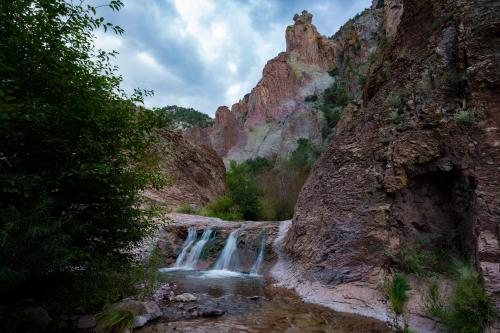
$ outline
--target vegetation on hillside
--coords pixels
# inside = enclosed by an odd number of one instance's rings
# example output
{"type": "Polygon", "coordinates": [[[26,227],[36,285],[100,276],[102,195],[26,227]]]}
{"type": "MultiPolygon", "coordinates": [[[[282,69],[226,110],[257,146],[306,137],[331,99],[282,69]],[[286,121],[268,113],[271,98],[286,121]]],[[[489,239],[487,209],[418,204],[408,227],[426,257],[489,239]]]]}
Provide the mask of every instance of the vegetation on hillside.
{"type": "Polygon", "coordinates": [[[298,139],[296,148],[287,160],[276,162],[260,157],[253,158],[239,164],[233,161],[230,163],[230,167],[227,173],[227,182],[229,193],[212,201],[200,213],[212,217],[217,217],[227,220],[284,220],[292,217],[298,196],[312,166],[320,154],[320,149],[308,140],[304,139],[298,139]]]}
{"type": "MultiPolygon", "coordinates": [[[[153,228],[147,211],[141,209],[139,191],[149,186],[160,186],[162,180],[157,165],[157,157],[154,147],[157,137],[155,128],[165,125],[157,114],[136,106],[150,92],[138,90],[129,98],[120,87],[121,80],[110,60],[117,53],[95,50],[93,43],[95,29],[122,34],[123,30],[97,15],[98,8],[64,0],[13,0],[0,2],[0,135],[1,140],[0,165],[0,276],[0,315],[9,316],[9,305],[27,299],[32,299],[56,314],[60,311],[70,312],[116,300],[134,287],[132,258],[127,249],[139,243],[153,228]]],[[[108,8],[117,11],[124,5],[120,0],[108,2],[108,8]]],[[[0,319],[0,326],[8,323],[0,319]]]]}
{"type": "Polygon", "coordinates": [[[173,128],[184,129],[189,128],[194,126],[198,126],[204,128],[210,127],[214,124],[214,120],[204,113],[195,110],[191,108],[187,108],[174,105],[157,109],[156,111],[160,113],[170,124],[173,128]]]}

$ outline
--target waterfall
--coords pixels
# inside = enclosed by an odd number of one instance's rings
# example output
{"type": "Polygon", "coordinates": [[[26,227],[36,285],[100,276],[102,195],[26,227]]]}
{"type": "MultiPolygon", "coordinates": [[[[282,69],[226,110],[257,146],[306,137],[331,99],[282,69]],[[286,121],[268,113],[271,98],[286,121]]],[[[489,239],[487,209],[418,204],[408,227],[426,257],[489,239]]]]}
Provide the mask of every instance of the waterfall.
{"type": "Polygon", "coordinates": [[[195,228],[194,227],[190,227],[189,229],[188,227],[188,235],[182,246],[183,246],[181,253],[179,255],[176,260],[175,267],[181,267],[184,260],[187,254],[189,249],[195,241],[196,239],[197,233],[195,228]]]}
{"type": "Polygon", "coordinates": [[[252,267],[250,273],[252,275],[258,275],[258,274],[264,258],[265,240],[265,239],[264,235],[261,239],[259,251],[258,255],[255,262],[252,267]]]}
{"type": "Polygon", "coordinates": [[[203,233],[202,237],[201,238],[192,248],[183,266],[187,268],[196,268],[197,263],[205,246],[209,239],[212,233],[212,229],[206,229],[203,233]]]}
{"type": "Polygon", "coordinates": [[[230,262],[231,262],[232,256],[235,251],[237,247],[237,240],[239,231],[244,227],[240,227],[240,228],[235,230],[231,232],[227,240],[222,252],[219,257],[213,269],[216,270],[228,270],[230,262]]]}

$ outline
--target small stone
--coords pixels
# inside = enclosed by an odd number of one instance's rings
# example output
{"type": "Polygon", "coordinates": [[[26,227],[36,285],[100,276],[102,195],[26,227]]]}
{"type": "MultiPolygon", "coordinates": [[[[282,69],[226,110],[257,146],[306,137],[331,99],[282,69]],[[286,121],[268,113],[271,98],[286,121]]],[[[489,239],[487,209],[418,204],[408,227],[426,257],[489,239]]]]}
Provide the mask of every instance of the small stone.
{"type": "Polygon", "coordinates": [[[206,311],[203,311],[201,315],[204,317],[216,317],[221,316],[225,314],[225,311],[218,309],[210,309],[206,311]]]}
{"type": "Polygon", "coordinates": [[[96,326],[96,321],[94,316],[90,315],[85,315],[87,316],[82,316],[78,318],[77,324],[77,328],[82,329],[87,329],[92,328],[96,326]]]}
{"type": "Polygon", "coordinates": [[[187,293],[183,293],[185,294],[176,295],[178,296],[173,297],[173,300],[179,302],[190,302],[197,301],[197,299],[194,295],[187,293]]]}
{"type": "Polygon", "coordinates": [[[148,321],[148,319],[144,316],[135,316],[134,318],[134,322],[133,326],[134,328],[138,328],[144,326],[148,321]]]}

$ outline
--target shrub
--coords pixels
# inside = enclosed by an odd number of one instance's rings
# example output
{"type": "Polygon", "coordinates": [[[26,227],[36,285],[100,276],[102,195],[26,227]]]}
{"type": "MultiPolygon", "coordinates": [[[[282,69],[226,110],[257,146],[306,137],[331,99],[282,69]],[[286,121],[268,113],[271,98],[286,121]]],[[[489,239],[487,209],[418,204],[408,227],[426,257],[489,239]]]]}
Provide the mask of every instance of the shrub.
{"type": "Polygon", "coordinates": [[[427,299],[425,305],[428,315],[438,318],[443,318],[444,312],[444,306],[440,296],[439,286],[438,282],[434,281],[429,284],[428,288],[428,292],[427,299]]]}
{"type": "Polygon", "coordinates": [[[258,157],[252,158],[254,159],[249,159],[244,162],[247,166],[248,170],[251,174],[256,175],[261,172],[272,169],[273,166],[271,161],[265,158],[257,156],[258,157]]]}
{"type": "Polygon", "coordinates": [[[312,143],[307,139],[301,139],[297,140],[298,146],[292,153],[289,159],[289,162],[293,168],[298,169],[302,169],[309,170],[314,164],[320,155],[320,150],[312,143]]]}
{"type": "Polygon", "coordinates": [[[132,333],[133,327],[135,314],[130,310],[110,307],[104,311],[100,313],[96,316],[96,323],[97,321],[96,331],[102,333],[123,333],[127,331],[132,333]]]}
{"type": "Polygon", "coordinates": [[[204,208],[201,212],[202,215],[212,217],[218,217],[222,219],[231,221],[240,220],[243,218],[232,198],[228,195],[224,195],[215,199],[206,206],[204,208]]]}
{"type": "Polygon", "coordinates": [[[403,244],[401,248],[401,263],[402,269],[406,272],[410,273],[414,273],[421,277],[429,276],[432,272],[437,270],[439,258],[437,257],[436,253],[430,250],[428,246],[424,246],[421,242],[417,242],[413,247],[408,246],[408,244],[403,244]]]}
{"type": "Polygon", "coordinates": [[[324,103],[329,104],[333,106],[337,106],[344,107],[350,102],[350,98],[344,86],[338,82],[334,82],[331,86],[324,91],[323,95],[324,103]]]}
{"type": "Polygon", "coordinates": [[[469,265],[462,263],[457,263],[454,272],[455,283],[450,304],[441,319],[449,329],[455,332],[478,333],[483,332],[488,322],[496,316],[494,305],[481,284],[477,272],[469,265]]]}
{"type": "Polygon", "coordinates": [[[405,305],[409,299],[407,292],[411,289],[409,284],[406,278],[403,274],[396,274],[390,283],[386,284],[386,292],[390,302],[391,308],[396,315],[403,315],[405,305]]]}
{"type": "Polygon", "coordinates": [[[329,71],[328,72],[329,75],[333,77],[337,76],[339,75],[339,71],[338,68],[334,68],[329,71]]]}
{"type": "Polygon", "coordinates": [[[468,125],[473,123],[475,119],[474,114],[473,112],[466,110],[464,110],[459,112],[456,118],[457,122],[461,124],[468,125]]]}
{"type": "Polygon", "coordinates": [[[178,213],[189,214],[197,214],[198,212],[192,205],[185,203],[176,208],[176,210],[174,210],[178,213]]]}
{"type": "Polygon", "coordinates": [[[259,199],[260,191],[256,185],[255,180],[250,173],[247,164],[238,164],[234,161],[230,161],[230,168],[226,175],[226,179],[230,194],[230,196],[234,203],[238,206],[238,210],[242,217],[247,220],[256,219],[259,214],[260,208],[259,199]]]}
{"type": "Polygon", "coordinates": [[[390,117],[391,123],[395,125],[399,125],[403,123],[405,118],[405,115],[402,113],[398,111],[393,111],[392,113],[391,111],[390,117]]]}
{"type": "Polygon", "coordinates": [[[384,102],[384,106],[389,108],[393,108],[398,106],[401,105],[402,100],[401,95],[395,92],[391,92],[386,98],[384,102]]]}
{"type": "Polygon", "coordinates": [[[150,299],[153,295],[156,290],[160,287],[165,278],[163,274],[159,272],[160,264],[160,258],[157,246],[152,251],[149,258],[147,262],[138,266],[136,269],[136,273],[135,280],[139,281],[139,297],[143,300],[150,299]]]}
{"type": "Polygon", "coordinates": [[[329,105],[326,105],[322,110],[323,113],[329,129],[335,128],[340,120],[340,119],[342,115],[341,109],[337,108],[333,108],[329,105]]]}
{"type": "Polygon", "coordinates": [[[270,170],[260,173],[257,177],[257,183],[262,192],[261,203],[262,210],[261,213],[261,218],[265,220],[275,220],[282,221],[293,217],[295,205],[299,194],[306,180],[309,173],[307,170],[298,170],[292,167],[287,163],[283,163],[274,170],[270,170]]]}
{"type": "Polygon", "coordinates": [[[310,95],[305,98],[305,102],[316,102],[318,100],[318,96],[316,95],[310,95]]]}
{"type": "Polygon", "coordinates": [[[429,286],[429,292],[427,300],[426,307],[430,315],[438,319],[452,332],[477,333],[483,332],[488,323],[496,318],[497,314],[492,301],[489,297],[481,284],[478,273],[469,265],[459,261],[455,261],[451,272],[451,276],[454,281],[453,291],[450,300],[448,304],[443,303],[439,294],[439,287],[436,282],[429,286]]]}

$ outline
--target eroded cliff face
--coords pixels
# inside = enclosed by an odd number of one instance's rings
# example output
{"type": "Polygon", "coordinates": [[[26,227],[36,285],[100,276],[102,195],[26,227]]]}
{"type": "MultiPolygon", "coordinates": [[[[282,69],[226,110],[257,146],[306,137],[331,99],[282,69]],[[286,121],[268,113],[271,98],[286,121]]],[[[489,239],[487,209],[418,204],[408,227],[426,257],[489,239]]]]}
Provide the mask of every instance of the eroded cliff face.
{"type": "Polygon", "coordinates": [[[227,191],[225,183],[225,169],[223,161],[214,150],[205,146],[198,146],[184,139],[182,133],[168,129],[163,129],[161,134],[163,139],[160,145],[161,153],[160,168],[165,177],[165,186],[159,190],[155,189],[150,189],[144,192],[145,197],[155,203],[170,208],[176,208],[182,205],[187,204],[197,207],[202,207],[214,198],[222,195],[227,191]]]}
{"type": "MultiPolygon", "coordinates": [[[[375,9],[366,11],[351,23],[352,27],[344,29],[344,33],[335,38],[329,39],[319,34],[312,22],[312,15],[305,11],[300,15],[295,15],[293,24],[286,29],[286,50],[267,63],[264,69],[262,78],[253,90],[230,108],[220,107],[216,112],[214,128],[205,129],[195,128],[185,131],[185,137],[193,142],[210,146],[226,161],[232,160],[241,161],[258,156],[267,157],[286,157],[296,148],[298,139],[305,138],[318,145],[323,143],[321,131],[324,121],[322,113],[314,108],[313,104],[305,101],[307,96],[319,95],[334,82],[335,78],[327,72],[336,68],[343,72],[354,67],[359,70],[351,75],[362,76],[367,68],[360,65],[367,63],[370,54],[376,50],[378,34],[383,10],[375,9]],[[346,61],[349,56],[351,64],[346,61]]],[[[351,93],[360,92],[359,85],[355,84],[350,88],[351,93]]]]}
{"type": "MultiPolygon", "coordinates": [[[[500,14],[500,2],[491,0],[384,1],[384,44],[371,63],[362,105],[344,112],[341,128],[317,163],[299,198],[294,219],[284,243],[286,253],[295,266],[301,266],[300,279],[339,287],[348,284],[376,291],[395,262],[383,253],[399,253],[403,244],[414,245],[418,240],[445,246],[448,251],[470,258],[482,274],[487,290],[499,304],[500,294],[500,254],[499,239],[500,211],[500,164],[498,126],[500,118],[500,14]]],[[[424,313],[416,304],[409,312],[424,313]]],[[[361,299],[367,295],[359,291],[354,297],[361,299]]],[[[373,296],[373,309],[378,296],[373,296]]]]}

